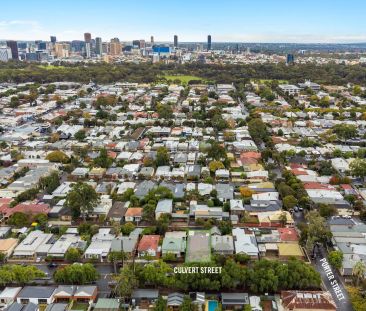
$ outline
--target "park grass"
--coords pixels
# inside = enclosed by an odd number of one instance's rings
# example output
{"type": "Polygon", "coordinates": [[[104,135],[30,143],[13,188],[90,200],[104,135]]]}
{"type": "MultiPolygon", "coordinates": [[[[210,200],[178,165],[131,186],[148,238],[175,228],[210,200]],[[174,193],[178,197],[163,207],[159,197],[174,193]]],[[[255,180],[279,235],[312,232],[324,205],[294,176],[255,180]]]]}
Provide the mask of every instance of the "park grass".
{"type": "Polygon", "coordinates": [[[38,65],[39,68],[49,70],[56,70],[66,68],[63,66],[47,65],[38,65]]]}
{"type": "Polygon", "coordinates": [[[251,82],[260,82],[258,83],[263,84],[267,82],[277,81],[280,84],[288,84],[288,81],[287,80],[275,79],[251,79],[251,82]]]}
{"type": "Polygon", "coordinates": [[[186,75],[165,75],[162,77],[169,81],[179,80],[182,84],[187,84],[190,82],[188,81],[197,80],[195,81],[200,80],[203,82],[204,82],[204,79],[201,78],[196,76],[186,75]]]}

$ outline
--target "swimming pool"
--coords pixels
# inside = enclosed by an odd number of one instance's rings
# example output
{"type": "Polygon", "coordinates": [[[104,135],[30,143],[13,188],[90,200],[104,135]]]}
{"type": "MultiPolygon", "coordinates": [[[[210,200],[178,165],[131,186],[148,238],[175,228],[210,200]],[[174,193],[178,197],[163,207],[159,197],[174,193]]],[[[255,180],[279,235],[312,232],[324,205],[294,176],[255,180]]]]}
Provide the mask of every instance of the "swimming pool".
{"type": "Polygon", "coordinates": [[[207,304],[208,304],[208,308],[207,308],[208,310],[206,311],[215,311],[218,307],[218,302],[215,300],[209,300],[207,304]]]}

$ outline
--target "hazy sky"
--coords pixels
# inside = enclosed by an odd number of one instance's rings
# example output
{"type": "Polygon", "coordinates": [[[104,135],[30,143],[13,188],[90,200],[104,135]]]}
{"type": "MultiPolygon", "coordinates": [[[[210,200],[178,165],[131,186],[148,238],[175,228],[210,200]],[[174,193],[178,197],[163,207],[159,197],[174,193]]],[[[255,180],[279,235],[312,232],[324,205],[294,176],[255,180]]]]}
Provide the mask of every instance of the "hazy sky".
{"type": "Polygon", "coordinates": [[[33,40],[49,40],[49,35],[56,35],[58,40],[83,39],[83,32],[91,32],[93,38],[99,36],[106,41],[117,36],[123,41],[135,39],[149,39],[152,34],[156,41],[172,41],[174,33],[178,35],[180,41],[205,41],[208,34],[212,34],[212,41],[265,42],[302,42],[307,43],[366,42],[366,0],[308,0],[304,1],[294,0],[182,0],[79,0],[9,0],[0,2],[0,39],[33,40]]]}

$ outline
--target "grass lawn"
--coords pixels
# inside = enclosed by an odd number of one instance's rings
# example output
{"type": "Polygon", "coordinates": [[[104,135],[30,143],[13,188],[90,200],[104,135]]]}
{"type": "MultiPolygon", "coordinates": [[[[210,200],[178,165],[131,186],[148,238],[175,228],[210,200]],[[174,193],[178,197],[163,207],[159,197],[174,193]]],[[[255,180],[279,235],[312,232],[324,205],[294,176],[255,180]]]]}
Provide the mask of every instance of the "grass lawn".
{"type": "Polygon", "coordinates": [[[188,84],[189,81],[194,80],[202,80],[203,83],[204,81],[205,80],[201,78],[196,76],[186,75],[164,75],[163,78],[167,79],[169,81],[180,80],[182,84],[188,84]]]}
{"type": "Polygon", "coordinates": [[[84,310],[86,311],[88,308],[88,304],[86,303],[80,303],[74,302],[72,306],[71,310],[84,310]]]}
{"type": "Polygon", "coordinates": [[[258,81],[259,83],[263,84],[267,82],[276,81],[280,84],[288,84],[288,81],[286,80],[269,79],[251,79],[252,82],[258,81]]]}
{"type": "Polygon", "coordinates": [[[42,69],[51,70],[55,70],[65,68],[64,66],[60,66],[48,65],[49,66],[43,65],[39,65],[38,67],[42,69]]]}

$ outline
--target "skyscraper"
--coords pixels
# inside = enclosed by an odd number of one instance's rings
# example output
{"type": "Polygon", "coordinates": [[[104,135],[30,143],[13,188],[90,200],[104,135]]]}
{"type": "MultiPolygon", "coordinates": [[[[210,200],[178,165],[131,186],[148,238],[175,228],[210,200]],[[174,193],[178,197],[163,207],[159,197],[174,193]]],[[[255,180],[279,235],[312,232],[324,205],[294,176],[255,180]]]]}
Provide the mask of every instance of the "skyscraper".
{"type": "Polygon", "coordinates": [[[12,59],[12,53],[10,48],[8,47],[3,47],[5,48],[0,48],[0,61],[6,62],[11,59],[12,59]]]}
{"type": "Polygon", "coordinates": [[[133,48],[134,47],[141,48],[140,44],[140,40],[133,40],[132,43],[133,48]]]}
{"type": "Polygon", "coordinates": [[[17,60],[19,59],[19,57],[17,41],[16,41],[11,40],[6,42],[8,48],[9,47],[11,49],[12,59],[17,60]]]}
{"type": "Polygon", "coordinates": [[[100,37],[96,37],[95,41],[96,43],[95,51],[97,55],[102,55],[103,52],[101,51],[103,50],[102,47],[102,39],[100,37]]]}
{"type": "Polygon", "coordinates": [[[211,35],[208,35],[207,40],[207,50],[210,51],[212,46],[211,43],[211,35]]]}
{"type": "Polygon", "coordinates": [[[151,36],[151,41],[150,39],[151,45],[154,45],[154,36],[151,36]]]}
{"type": "Polygon", "coordinates": [[[176,35],[174,35],[174,47],[177,48],[178,46],[178,36],[176,35]]]}
{"type": "Polygon", "coordinates": [[[286,60],[286,64],[293,64],[294,62],[294,55],[292,54],[287,54],[286,60]]]}
{"type": "Polygon", "coordinates": [[[56,43],[57,39],[56,41],[56,36],[50,36],[50,40],[52,44],[53,42],[53,44],[56,43]]]}
{"type": "Polygon", "coordinates": [[[85,49],[85,56],[86,58],[90,58],[91,56],[91,34],[89,33],[84,33],[85,49]]]}
{"type": "Polygon", "coordinates": [[[89,33],[84,33],[84,40],[87,44],[87,42],[90,43],[91,41],[91,34],[89,33]]]}

